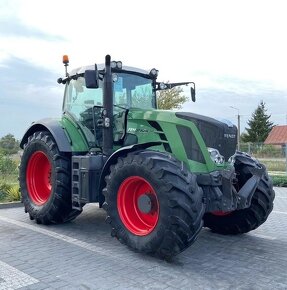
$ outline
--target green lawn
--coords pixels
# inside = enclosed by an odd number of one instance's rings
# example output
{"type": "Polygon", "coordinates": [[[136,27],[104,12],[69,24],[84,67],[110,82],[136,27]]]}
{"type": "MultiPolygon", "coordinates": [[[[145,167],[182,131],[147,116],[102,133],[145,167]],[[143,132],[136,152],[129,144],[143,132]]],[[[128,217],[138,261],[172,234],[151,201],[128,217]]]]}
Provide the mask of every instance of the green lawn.
{"type": "Polygon", "coordinates": [[[286,161],[276,160],[268,159],[270,160],[263,159],[265,160],[260,160],[266,167],[268,171],[286,172],[286,161]]]}

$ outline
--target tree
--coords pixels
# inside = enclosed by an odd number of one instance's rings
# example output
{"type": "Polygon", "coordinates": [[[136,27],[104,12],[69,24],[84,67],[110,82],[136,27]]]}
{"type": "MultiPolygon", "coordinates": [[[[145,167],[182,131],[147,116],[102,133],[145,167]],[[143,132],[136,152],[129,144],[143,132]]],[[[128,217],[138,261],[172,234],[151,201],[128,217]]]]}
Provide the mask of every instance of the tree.
{"type": "Polygon", "coordinates": [[[2,152],[0,150],[0,176],[3,177],[3,175],[7,175],[16,174],[17,172],[17,165],[10,157],[6,155],[2,152]]]}
{"type": "Polygon", "coordinates": [[[185,95],[182,95],[183,89],[180,87],[173,87],[173,88],[165,90],[159,91],[157,96],[157,100],[158,108],[160,109],[164,109],[168,110],[173,109],[179,109],[181,108],[183,103],[189,100],[188,99],[185,95]]]}
{"type": "Polygon", "coordinates": [[[240,136],[240,143],[242,143],[247,142],[245,140],[248,136],[249,135],[245,132],[242,132],[240,136]]]}
{"type": "Polygon", "coordinates": [[[247,132],[246,135],[242,136],[243,141],[246,142],[254,142],[252,143],[260,142],[264,142],[270,132],[274,126],[273,122],[269,121],[271,115],[267,115],[266,111],[265,104],[262,100],[252,115],[251,119],[248,122],[248,124],[249,128],[246,128],[247,132]]]}
{"type": "Polygon", "coordinates": [[[15,139],[15,137],[11,134],[7,134],[7,135],[1,138],[0,139],[0,148],[4,153],[5,154],[13,154],[17,153],[20,148],[19,147],[19,141],[15,139]]]}

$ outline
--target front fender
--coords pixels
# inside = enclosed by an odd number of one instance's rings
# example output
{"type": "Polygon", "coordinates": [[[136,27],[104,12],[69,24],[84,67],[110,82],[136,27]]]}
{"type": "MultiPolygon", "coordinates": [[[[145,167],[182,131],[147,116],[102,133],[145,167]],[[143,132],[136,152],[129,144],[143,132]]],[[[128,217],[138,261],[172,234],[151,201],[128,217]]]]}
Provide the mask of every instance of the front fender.
{"type": "Polygon", "coordinates": [[[234,161],[235,170],[239,172],[241,179],[246,178],[250,176],[245,182],[237,193],[240,198],[238,204],[237,209],[243,209],[250,206],[254,194],[257,188],[262,177],[266,171],[266,167],[256,159],[252,157],[248,154],[244,152],[237,151],[233,157],[234,161]]]}
{"type": "Polygon", "coordinates": [[[43,119],[36,122],[31,125],[25,133],[21,141],[20,146],[23,150],[24,144],[27,143],[28,139],[29,136],[33,135],[34,132],[41,131],[49,131],[52,135],[59,149],[59,151],[64,152],[70,152],[72,151],[71,146],[71,141],[65,131],[57,119],[52,119],[46,118],[48,119],[43,119]]]}
{"type": "Polygon", "coordinates": [[[101,173],[99,187],[99,203],[100,207],[101,207],[104,201],[104,197],[102,194],[102,189],[104,188],[105,184],[105,176],[109,173],[110,167],[111,165],[116,163],[117,159],[121,156],[125,156],[129,153],[134,151],[146,149],[153,146],[158,146],[162,144],[162,142],[146,142],[148,143],[136,144],[132,145],[123,147],[114,152],[107,160],[105,163],[101,173]]]}

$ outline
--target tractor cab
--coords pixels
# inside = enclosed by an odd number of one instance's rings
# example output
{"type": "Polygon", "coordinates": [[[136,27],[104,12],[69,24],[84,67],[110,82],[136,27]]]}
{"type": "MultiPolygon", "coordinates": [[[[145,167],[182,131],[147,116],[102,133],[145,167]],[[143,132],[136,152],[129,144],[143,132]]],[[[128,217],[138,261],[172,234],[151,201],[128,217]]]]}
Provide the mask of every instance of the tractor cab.
{"type": "MultiPolygon", "coordinates": [[[[97,66],[98,81],[96,87],[87,87],[85,77],[86,71],[94,71],[95,66],[91,66],[81,67],[72,71],[66,79],[61,81],[66,85],[63,104],[63,114],[67,115],[75,121],[80,127],[84,133],[89,143],[100,147],[102,143],[102,131],[103,109],[104,81],[105,65],[101,64],[97,66]]],[[[125,125],[127,115],[129,108],[156,109],[156,84],[157,70],[153,69],[149,72],[138,68],[122,66],[120,62],[111,62],[112,80],[113,116],[114,141],[119,141],[125,133],[125,125]]]]}
{"type": "MultiPolygon", "coordinates": [[[[153,110],[157,108],[156,91],[170,89],[176,86],[192,84],[191,91],[191,95],[193,102],[195,99],[195,86],[193,82],[169,83],[157,82],[158,71],[154,68],[149,71],[133,67],[125,66],[119,61],[111,61],[111,90],[113,109],[113,116],[112,121],[114,143],[121,143],[125,135],[128,113],[129,109],[153,110]]],[[[66,72],[66,79],[59,79],[58,82],[66,84],[63,106],[63,114],[68,116],[74,120],[79,126],[83,132],[88,142],[92,146],[101,147],[103,139],[102,134],[104,101],[104,94],[105,64],[81,67],[74,70],[69,74],[66,72]]],[[[68,60],[66,60],[66,68],[68,64],[68,60]]]]}

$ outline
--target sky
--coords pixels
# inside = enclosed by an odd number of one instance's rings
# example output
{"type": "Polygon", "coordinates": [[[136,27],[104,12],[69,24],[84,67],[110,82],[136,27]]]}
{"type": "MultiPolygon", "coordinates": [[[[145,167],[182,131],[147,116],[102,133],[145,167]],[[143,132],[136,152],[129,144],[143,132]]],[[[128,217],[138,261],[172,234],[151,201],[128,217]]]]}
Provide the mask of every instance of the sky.
{"type": "Polygon", "coordinates": [[[286,1],[228,0],[207,1],[179,0],[154,1],[114,0],[105,1],[85,0],[78,1],[54,0],[47,1],[31,0],[0,0],[0,138],[10,132],[20,139],[32,122],[47,117],[60,117],[64,87],[55,81],[65,74],[61,56],[68,53],[70,60],[70,69],[85,65],[104,62],[105,55],[110,54],[114,60],[121,60],[124,65],[133,66],[148,70],[154,67],[159,70],[159,80],[172,82],[191,81],[196,82],[196,93],[197,101],[184,103],[182,110],[222,119],[228,119],[237,125],[237,114],[241,115],[241,132],[245,128],[249,119],[262,99],[266,104],[267,113],[271,115],[270,120],[279,125],[287,124],[287,91],[286,72],[287,68],[286,11],[286,1]]]}

